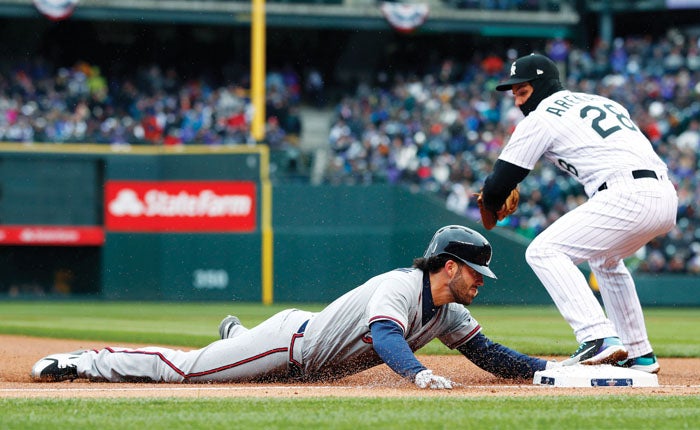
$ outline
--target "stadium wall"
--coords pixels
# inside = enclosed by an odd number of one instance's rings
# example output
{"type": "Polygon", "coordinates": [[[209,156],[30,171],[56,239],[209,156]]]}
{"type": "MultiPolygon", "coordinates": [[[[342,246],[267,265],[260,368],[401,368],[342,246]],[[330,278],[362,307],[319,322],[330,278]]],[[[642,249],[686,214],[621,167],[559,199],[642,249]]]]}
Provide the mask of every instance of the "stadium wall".
{"type": "MultiPolygon", "coordinates": [[[[493,243],[494,255],[491,266],[499,278],[488,283],[479,293],[479,304],[551,304],[551,300],[523,259],[527,241],[515,234],[500,228],[486,233],[478,224],[445,209],[443,200],[390,185],[354,186],[317,186],[279,181],[272,188],[271,220],[274,240],[272,254],[266,257],[262,245],[262,207],[255,212],[255,227],[244,231],[206,231],[208,221],[202,221],[204,231],[131,231],[127,228],[110,228],[106,210],[106,185],[115,181],[175,182],[240,181],[256,183],[255,200],[261,205],[262,164],[255,151],[235,154],[189,153],[94,153],[2,151],[0,159],[0,298],[27,297],[43,293],[15,286],[40,284],[48,297],[96,297],[111,300],[230,300],[259,303],[263,296],[264,258],[273,259],[273,296],[275,302],[328,302],[374,275],[395,267],[411,266],[413,258],[421,256],[434,230],[445,224],[465,224],[480,231],[493,243]],[[73,226],[99,236],[82,243],[20,243],[9,240],[7,232],[18,226],[41,228],[73,226]]],[[[654,306],[700,306],[697,277],[640,275],[636,276],[641,303],[654,306]]]]}

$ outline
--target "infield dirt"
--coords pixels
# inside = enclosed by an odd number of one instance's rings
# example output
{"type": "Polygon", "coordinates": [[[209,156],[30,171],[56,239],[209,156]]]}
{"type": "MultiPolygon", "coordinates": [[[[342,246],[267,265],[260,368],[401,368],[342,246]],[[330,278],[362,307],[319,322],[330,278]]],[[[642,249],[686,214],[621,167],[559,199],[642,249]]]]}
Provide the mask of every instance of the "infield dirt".
{"type": "MultiPolygon", "coordinates": [[[[140,347],[145,345],[137,344],[108,345],[102,342],[36,338],[32,337],[0,335],[0,397],[27,398],[48,397],[52,398],[167,397],[292,397],[310,396],[357,397],[448,396],[496,396],[595,395],[609,394],[634,395],[700,395],[700,358],[664,358],[660,359],[661,371],[658,376],[660,387],[651,388],[627,387],[561,388],[532,385],[532,380],[515,381],[498,378],[480,369],[460,355],[431,356],[419,355],[419,359],[436,373],[447,377],[460,384],[452,390],[421,390],[396,375],[387,367],[383,365],[337,381],[320,384],[248,384],[236,383],[202,384],[130,383],[102,383],[80,380],[55,383],[33,383],[29,376],[32,365],[41,358],[49,354],[84,349],[100,349],[106,346],[140,347]]],[[[543,357],[561,359],[564,357],[543,357]]]]}

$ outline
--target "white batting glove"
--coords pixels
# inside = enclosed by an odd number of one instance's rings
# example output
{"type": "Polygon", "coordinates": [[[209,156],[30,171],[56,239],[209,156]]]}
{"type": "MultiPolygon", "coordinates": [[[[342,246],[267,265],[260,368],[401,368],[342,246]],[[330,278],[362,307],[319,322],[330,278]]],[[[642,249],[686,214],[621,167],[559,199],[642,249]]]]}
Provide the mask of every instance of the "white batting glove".
{"type": "Polygon", "coordinates": [[[427,369],[422,371],[417,374],[414,381],[417,386],[422,389],[428,388],[433,389],[452,389],[452,381],[445,377],[434,375],[431,370],[427,369]]]}

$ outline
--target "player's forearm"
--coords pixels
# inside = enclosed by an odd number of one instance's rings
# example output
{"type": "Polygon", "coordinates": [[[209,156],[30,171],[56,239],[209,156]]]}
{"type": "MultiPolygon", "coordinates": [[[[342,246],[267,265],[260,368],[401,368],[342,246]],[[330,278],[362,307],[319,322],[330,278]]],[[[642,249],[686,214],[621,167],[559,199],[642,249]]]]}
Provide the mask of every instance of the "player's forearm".
{"type": "Polygon", "coordinates": [[[529,174],[529,170],[499,159],[494,165],[493,171],[486,179],[482,190],[483,200],[486,207],[494,212],[501,208],[511,191],[529,174]]]}
{"type": "Polygon", "coordinates": [[[533,357],[523,354],[499,344],[491,341],[487,337],[480,333],[471,340],[463,345],[457,348],[461,353],[479,367],[499,377],[514,379],[523,378],[532,378],[535,372],[546,369],[547,361],[539,358],[533,357]]]}
{"type": "Polygon", "coordinates": [[[381,359],[394,371],[401,376],[411,380],[421,371],[427,369],[417,359],[407,343],[399,326],[393,322],[386,320],[374,322],[370,327],[373,341],[373,347],[381,359]]]}

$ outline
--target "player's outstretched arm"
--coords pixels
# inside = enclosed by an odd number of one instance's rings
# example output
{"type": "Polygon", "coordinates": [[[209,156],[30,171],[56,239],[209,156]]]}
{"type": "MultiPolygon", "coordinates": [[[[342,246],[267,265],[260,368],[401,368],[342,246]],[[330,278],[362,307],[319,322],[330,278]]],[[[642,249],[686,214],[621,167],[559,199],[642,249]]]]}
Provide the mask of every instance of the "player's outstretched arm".
{"type": "Polygon", "coordinates": [[[457,348],[462,354],[479,367],[497,376],[512,379],[521,379],[532,378],[535,372],[546,369],[549,363],[546,360],[526,355],[497,343],[493,342],[481,333],[457,348]]]}
{"type": "Polygon", "coordinates": [[[392,321],[388,320],[381,320],[372,323],[370,327],[374,349],[382,360],[393,370],[398,374],[414,382],[419,388],[442,389],[452,389],[452,383],[448,378],[436,375],[420,363],[404,338],[403,333],[399,325],[392,321]]]}
{"type": "Polygon", "coordinates": [[[481,193],[484,207],[489,210],[495,213],[499,211],[510,195],[512,190],[529,174],[530,170],[526,169],[505,161],[498,159],[494,165],[494,170],[485,180],[481,193]]]}

